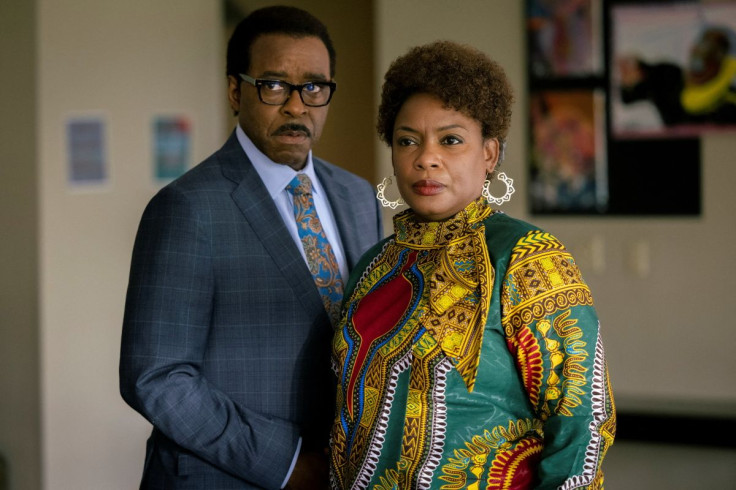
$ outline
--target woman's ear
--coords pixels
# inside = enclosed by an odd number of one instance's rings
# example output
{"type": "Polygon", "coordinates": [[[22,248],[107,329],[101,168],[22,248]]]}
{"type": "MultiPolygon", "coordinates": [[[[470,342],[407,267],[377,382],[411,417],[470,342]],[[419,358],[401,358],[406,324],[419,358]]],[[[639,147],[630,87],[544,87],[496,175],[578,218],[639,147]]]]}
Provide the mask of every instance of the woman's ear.
{"type": "Polygon", "coordinates": [[[497,138],[486,138],[484,141],[484,159],[486,166],[486,171],[488,175],[492,174],[498,162],[500,151],[500,144],[497,138]]]}
{"type": "Polygon", "coordinates": [[[228,81],[228,99],[229,103],[234,115],[238,115],[240,107],[240,84],[236,77],[230,75],[227,77],[228,81]]]}

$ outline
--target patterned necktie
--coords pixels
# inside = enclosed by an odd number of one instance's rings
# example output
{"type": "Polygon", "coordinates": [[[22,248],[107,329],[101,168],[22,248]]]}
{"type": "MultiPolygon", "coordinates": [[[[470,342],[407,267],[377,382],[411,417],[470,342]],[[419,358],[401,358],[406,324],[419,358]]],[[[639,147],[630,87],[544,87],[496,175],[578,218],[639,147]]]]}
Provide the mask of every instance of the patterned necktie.
{"type": "Polygon", "coordinates": [[[312,195],[311,182],[308,176],[304,174],[298,174],[289,184],[286,188],[294,197],[294,212],[299,235],[307,259],[307,263],[323,301],[333,326],[338,324],[343,292],[343,283],[336,258],[327,239],[317,214],[312,195]]]}

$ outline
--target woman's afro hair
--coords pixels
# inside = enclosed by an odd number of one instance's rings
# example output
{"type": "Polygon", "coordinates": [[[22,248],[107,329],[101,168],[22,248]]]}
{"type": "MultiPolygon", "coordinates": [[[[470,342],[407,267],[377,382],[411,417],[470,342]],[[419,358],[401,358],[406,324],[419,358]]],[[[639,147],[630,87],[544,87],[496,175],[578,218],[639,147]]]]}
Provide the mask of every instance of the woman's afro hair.
{"type": "Polygon", "coordinates": [[[391,64],[384,78],[378,116],[377,128],[379,136],[388,146],[392,144],[394,124],[399,111],[406,100],[414,94],[421,93],[433,95],[442,101],[445,107],[456,110],[480,122],[483,138],[497,138],[503,146],[509,130],[512,111],[513,93],[503,68],[478,49],[450,41],[438,41],[432,43],[414,47],[391,64]]]}

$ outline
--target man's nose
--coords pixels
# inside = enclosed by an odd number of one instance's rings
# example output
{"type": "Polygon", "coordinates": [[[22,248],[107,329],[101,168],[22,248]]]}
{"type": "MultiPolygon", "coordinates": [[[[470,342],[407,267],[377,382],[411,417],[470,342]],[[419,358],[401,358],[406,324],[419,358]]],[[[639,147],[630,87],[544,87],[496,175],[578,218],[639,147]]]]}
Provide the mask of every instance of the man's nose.
{"type": "Polygon", "coordinates": [[[286,113],[294,117],[302,115],[307,111],[306,106],[303,102],[301,98],[301,94],[299,88],[293,87],[289,96],[289,97],[283,105],[282,110],[286,113]]]}

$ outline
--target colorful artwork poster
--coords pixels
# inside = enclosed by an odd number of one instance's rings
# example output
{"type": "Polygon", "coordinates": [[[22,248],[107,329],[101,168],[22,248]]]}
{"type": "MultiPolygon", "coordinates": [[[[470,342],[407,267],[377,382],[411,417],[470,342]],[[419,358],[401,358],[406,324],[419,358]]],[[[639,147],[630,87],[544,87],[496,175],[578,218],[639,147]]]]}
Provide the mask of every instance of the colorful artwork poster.
{"type": "Polygon", "coordinates": [[[71,185],[94,185],[107,183],[108,174],[105,145],[105,127],[102,119],[94,117],[70,118],[66,124],[68,164],[68,180],[71,185]]]}
{"type": "Polygon", "coordinates": [[[155,118],[153,123],[154,141],[154,175],[157,180],[171,180],[180,176],[188,169],[190,161],[190,143],[191,125],[186,117],[178,116],[160,116],[155,118]]]}
{"type": "Polygon", "coordinates": [[[611,13],[612,33],[611,80],[611,124],[613,137],[620,139],[644,138],[693,137],[707,131],[736,130],[736,2],[659,3],[655,4],[618,5],[613,7],[611,13]]]}
{"type": "Polygon", "coordinates": [[[598,90],[549,90],[532,93],[530,98],[531,144],[531,173],[530,196],[532,213],[598,213],[605,210],[608,200],[606,148],[605,139],[605,94],[598,90]]]}
{"type": "Polygon", "coordinates": [[[555,78],[600,76],[602,72],[602,0],[528,0],[527,24],[530,58],[530,72],[533,77],[542,79],[555,78]]]}

